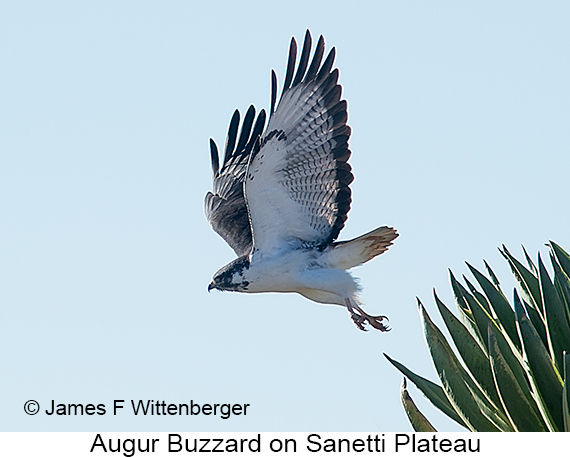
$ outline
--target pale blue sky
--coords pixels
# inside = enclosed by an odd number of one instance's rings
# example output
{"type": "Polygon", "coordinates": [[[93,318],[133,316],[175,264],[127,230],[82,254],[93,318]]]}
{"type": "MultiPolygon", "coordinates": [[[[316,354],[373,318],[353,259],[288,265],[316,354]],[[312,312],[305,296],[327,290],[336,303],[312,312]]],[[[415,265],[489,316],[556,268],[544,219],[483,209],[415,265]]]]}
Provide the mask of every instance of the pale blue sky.
{"type": "MultiPolygon", "coordinates": [[[[549,238],[570,249],[568,198],[570,133],[570,7],[567,2],[353,2],[291,2],[192,2],[188,1],[3,2],[0,8],[0,338],[2,374],[0,385],[0,431],[411,431],[399,401],[400,374],[382,357],[382,351],[435,381],[435,377],[422,335],[414,297],[419,296],[433,315],[432,287],[449,306],[453,305],[446,269],[466,275],[465,260],[480,268],[488,260],[509,289],[513,285],[497,247],[503,243],[519,255],[521,243],[535,256],[549,238]],[[396,226],[401,236],[388,253],[354,271],[363,284],[368,313],[388,314],[393,331],[359,333],[341,307],[317,305],[299,296],[206,293],[213,272],[234,258],[232,252],[209,227],[203,213],[203,196],[210,189],[209,137],[222,145],[233,109],[268,108],[272,67],[282,83],[291,35],[301,41],[306,28],[325,37],[328,49],[334,44],[352,129],[353,207],[341,239],[351,238],[382,225],[396,226]],[[251,404],[247,416],[231,418],[103,416],[64,417],[26,416],[22,405],[31,398],[41,403],[105,403],[109,412],[114,398],[251,404]]],[[[458,430],[411,388],[414,398],[440,430],[458,430]]]]}

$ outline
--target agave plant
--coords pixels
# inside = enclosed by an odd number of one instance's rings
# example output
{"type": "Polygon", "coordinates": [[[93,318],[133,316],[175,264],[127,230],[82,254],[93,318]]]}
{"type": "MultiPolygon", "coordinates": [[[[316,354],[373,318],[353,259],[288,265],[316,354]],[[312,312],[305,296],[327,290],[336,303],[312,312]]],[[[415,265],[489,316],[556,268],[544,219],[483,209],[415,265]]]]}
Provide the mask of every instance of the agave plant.
{"type": "MultiPolygon", "coordinates": [[[[554,242],[549,242],[553,274],[551,278],[539,254],[537,267],[524,250],[527,266],[512,256],[504,245],[500,251],[509,264],[517,283],[511,305],[503,293],[498,280],[486,261],[487,276],[467,263],[479,289],[464,276],[465,287],[450,273],[451,284],[458,310],[458,317],[450,311],[434,292],[435,302],[455,347],[454,351],[443,333],[432,321],[418,298],[418,304],[427,345],[441,385],[420,376],[387,355],[387,359],[439,409],[456,422],[471,431],[570,431],[570,255],[554,242]]],[[[410,397],[405,380],[402,389],[402,403],[415,431],[436,431],[428,419],[421,413],[410,397]]]]}

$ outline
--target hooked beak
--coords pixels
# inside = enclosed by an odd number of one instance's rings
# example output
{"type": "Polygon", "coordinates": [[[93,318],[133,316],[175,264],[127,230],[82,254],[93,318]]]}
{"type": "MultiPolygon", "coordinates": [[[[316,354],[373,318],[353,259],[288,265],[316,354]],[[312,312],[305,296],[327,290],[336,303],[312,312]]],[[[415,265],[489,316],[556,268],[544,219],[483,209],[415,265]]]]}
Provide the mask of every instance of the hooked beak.
{"type": "Polygon", "coordinates": [[[209,283],[208,287],[208,291],[209,293],[212,289],[216,289],[216,287],[213,282],[213,281],[209,283]]]}

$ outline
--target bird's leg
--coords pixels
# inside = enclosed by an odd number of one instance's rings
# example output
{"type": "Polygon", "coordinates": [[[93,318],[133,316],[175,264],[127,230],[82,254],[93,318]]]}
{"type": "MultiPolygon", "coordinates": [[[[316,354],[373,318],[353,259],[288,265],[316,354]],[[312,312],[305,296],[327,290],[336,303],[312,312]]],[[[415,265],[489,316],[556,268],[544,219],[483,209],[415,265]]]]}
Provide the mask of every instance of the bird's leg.
{"type": "Polygon", "coordinates": [[[361,315],[355,312],[350,299],[346,297],[345,302],[348,310],[350,314],[350,316],[353,321],[358,328],[363,331],[367,331],[367,330],[364,326],[366,319],[361,315]]]}
{"type": "Polygon", "coordinates": [[[390,330],[390,328],[382,323],[383,320],[389,320],[386,316],[381,315],[375,316],[370,315],[363,311],[359,305],[351,302],[350,298],[346,298],[345,302],[351,318],[355,324],[360,330],[367,331],[367,330],[363,324],[367,323],[378,330],[385,332],[390,330]]]}

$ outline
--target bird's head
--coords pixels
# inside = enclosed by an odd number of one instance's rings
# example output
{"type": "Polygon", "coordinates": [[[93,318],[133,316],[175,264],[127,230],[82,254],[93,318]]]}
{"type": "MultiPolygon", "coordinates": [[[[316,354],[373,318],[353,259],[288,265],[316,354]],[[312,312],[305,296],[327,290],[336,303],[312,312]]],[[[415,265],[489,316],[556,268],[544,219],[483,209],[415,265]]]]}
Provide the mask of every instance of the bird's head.
{"type": "Polygon", "coordinates": [[[218,271],[214,276],[208,287],[208,291],[215,289],[223,291],[235,291],[242,292],[247,291],[249,282],[245,277],[250,265],[249,257],[245,256],[236,259],[218,271]]]}

